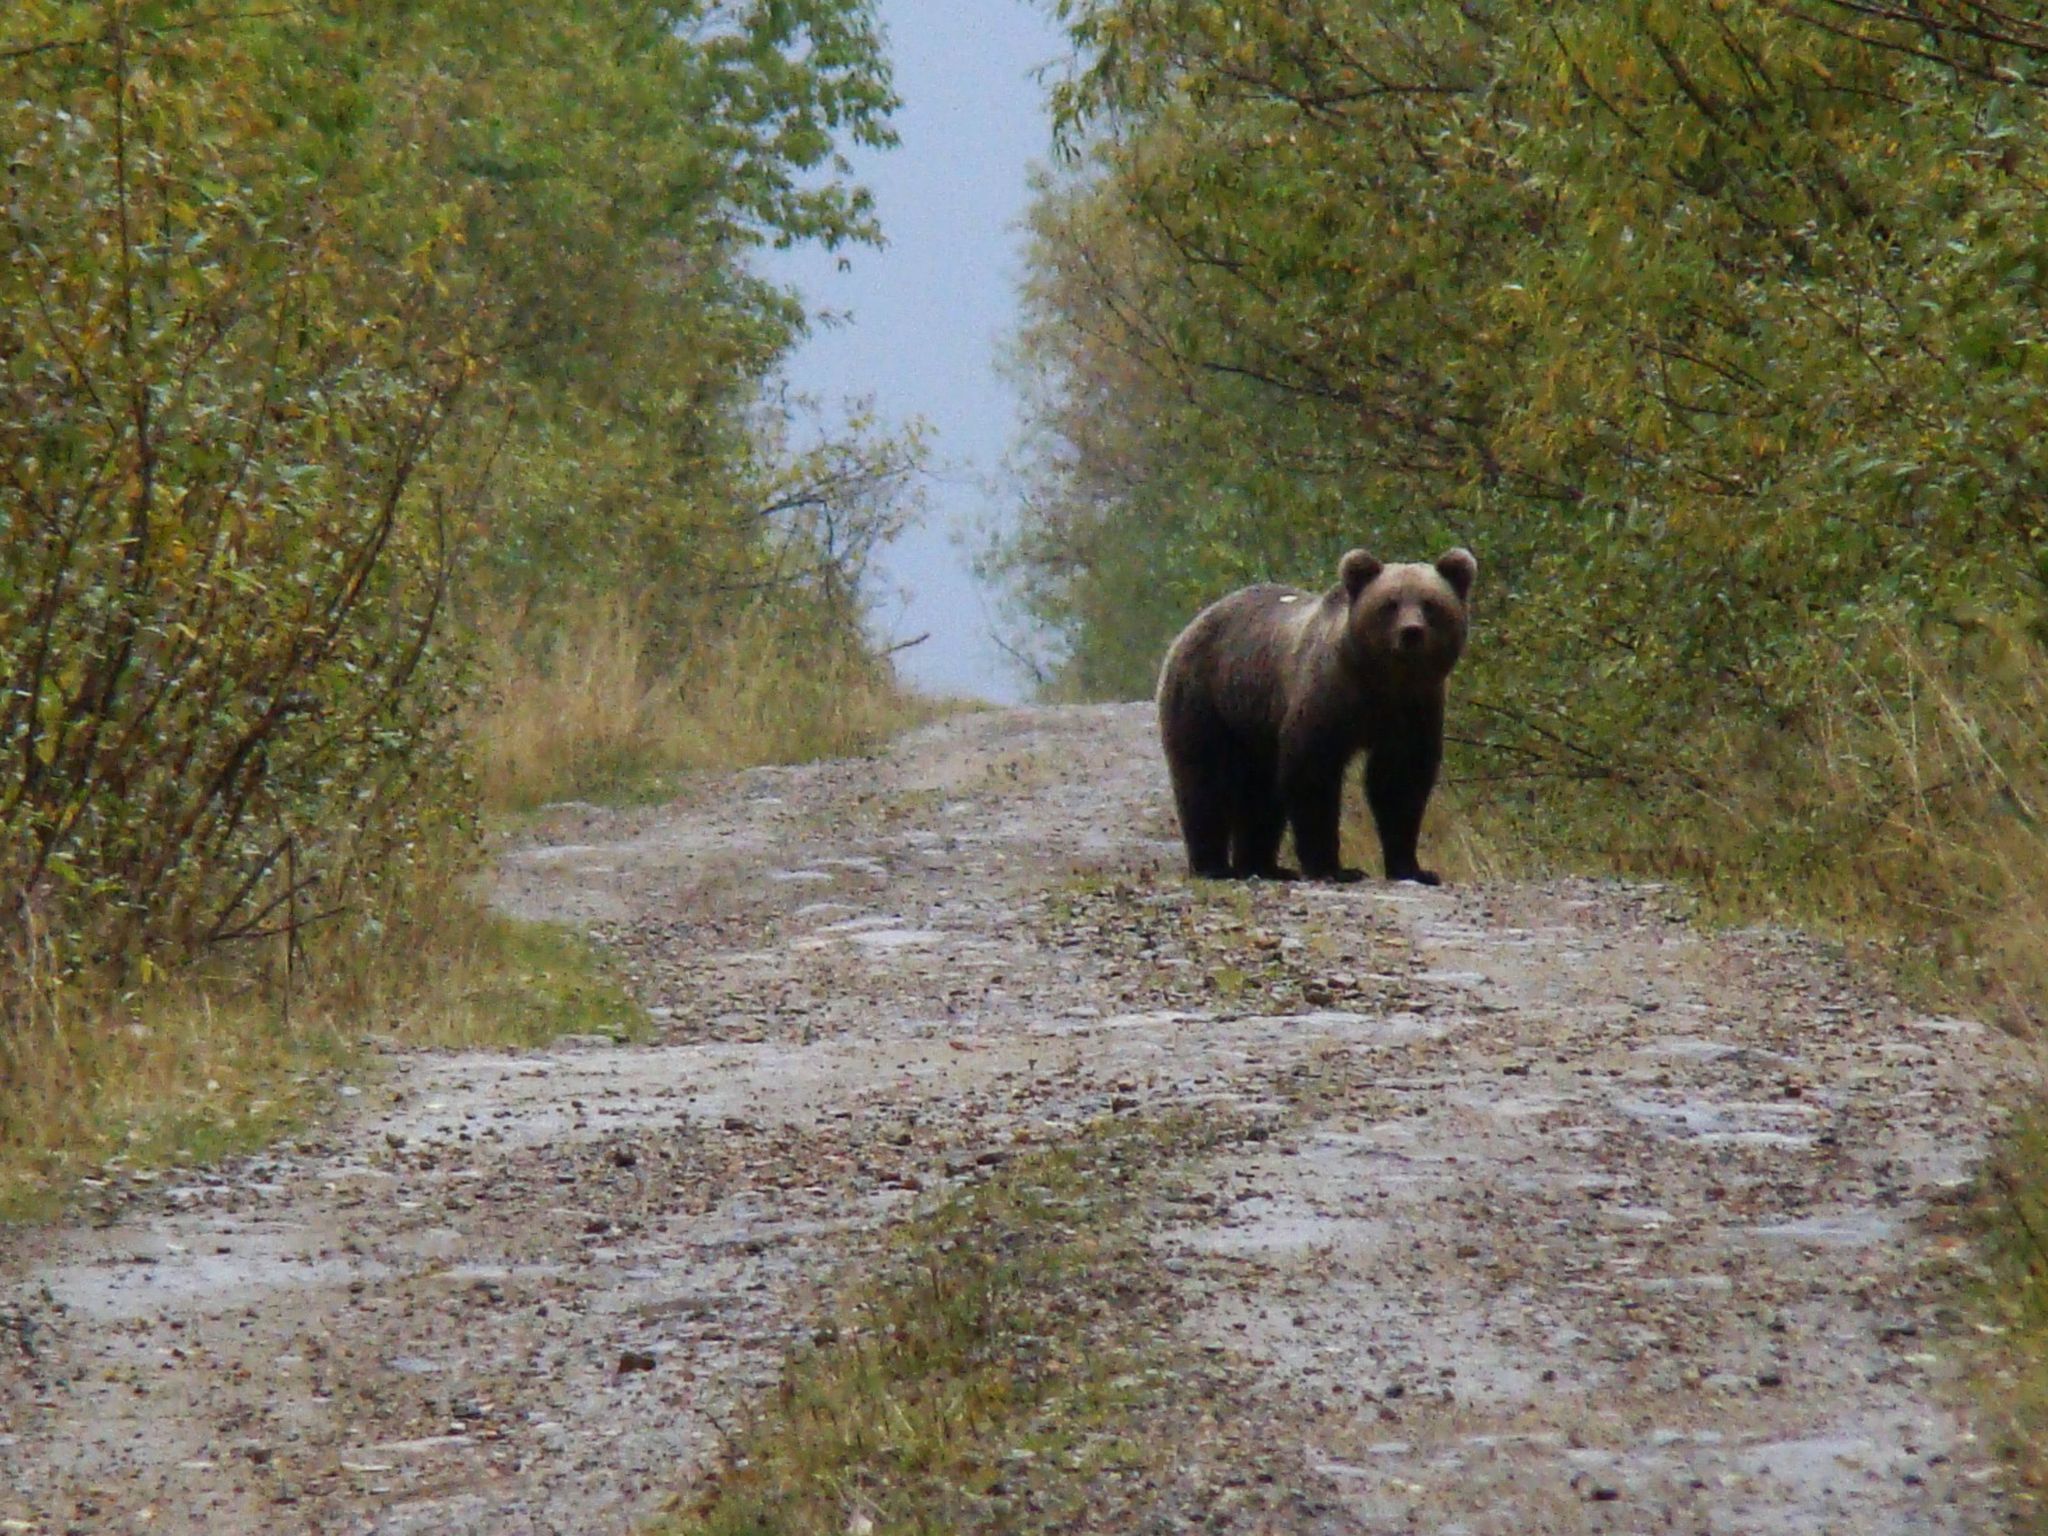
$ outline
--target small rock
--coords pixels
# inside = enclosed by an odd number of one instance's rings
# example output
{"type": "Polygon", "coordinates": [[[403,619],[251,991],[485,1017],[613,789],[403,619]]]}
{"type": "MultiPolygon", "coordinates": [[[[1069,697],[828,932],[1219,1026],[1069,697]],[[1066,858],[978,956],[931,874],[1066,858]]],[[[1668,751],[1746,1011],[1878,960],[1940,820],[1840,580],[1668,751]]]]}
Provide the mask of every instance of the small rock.
{"type": "Polygon", "coordinates": [[[656,1356],[650,1351],[628,1347],[621,1351],[617,1364],[617,1372],[621,1375],[637,1372],[650,1372],[655,1369],[657,1362],[656,1356]]]}

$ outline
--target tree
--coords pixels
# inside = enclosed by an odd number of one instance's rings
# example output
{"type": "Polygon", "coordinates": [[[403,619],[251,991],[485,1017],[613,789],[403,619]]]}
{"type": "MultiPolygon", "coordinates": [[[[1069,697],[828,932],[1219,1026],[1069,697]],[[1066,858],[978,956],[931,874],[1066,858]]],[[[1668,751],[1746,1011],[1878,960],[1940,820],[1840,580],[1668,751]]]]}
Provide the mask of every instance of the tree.
{"type": "MultiPolygon", "coordinates": [[[[424,201],[452,220],[460,239],[445,278],[490,296],[500,324],[489,345],[500,366],[486,399],[507,430],[497,454],[486,546],[473,601],[508,608],[543,633],[562,604],[621,589],[643,603],[676,648],[710,617],[698,595],[760,588],[782,557],[756,514],[793,470],[778,457],[785,434],[763,385],[805,324],[796,301],[752,272],[748,253],[766,244],[871,242],[879,238],[868,193],[847,178],[847,146],[887,147],[894,99],[870,0],[687,0],[524,0],[421,8],[375,0],[345,11],[341,51],[378,62],[360,80],[359,205],[398,231],[418,226],[424,201]]],[[[885,459],[909,448],[868,430],[885,459]]]]}
{"type": "MultiPolygon", "coordinates": [[[[1458,532],[1488,551],[1510,594],[1541,593],[1516,641],[1555,661],[1559,681],[1614,670],[1647,700],[1652,679],[1684,670],[1730,708],[1783,707],[1805,683],[1789,639],[1902,602],[1925,614],[1987,600],[1982,574],[1960,575],[1954,552],[2000,548],[2011,571],[2037,572],[2042,547],[2038,277],[2029,253],[2041,229],[2041,197],[2017,167],[2042,130],[2033,53],[2018,49],[1956,67],[1905,41],[1909,18],[1849,23],[1844,8],[1763,4],[1546,7],[1184,4],[1068,5],[1064,11],[1094,62],[1062,95],[1068,131],[1090,169],[1040,223],[1036,337],[1064,409],[1090,397],[1106,355],[1119,353],[1163,387],[1139,396],[1129,435],[1205,445],[1199,473],[1258,506],[1220,549],[1179,541],[1204,583],[1369,536],[1408,542],[1458,532]],[[1560,615],[1555,597],[1567,572],[1599,611],[1560,615]],[[1195,419],[1238,423],[1196,439],[1195,419]]],[[[1689,689],[1660,729],[1681,729],[1700,699],[1689,689]]],[[[1998,602],[2039,596],[1997,577],[1998,602]]]]}

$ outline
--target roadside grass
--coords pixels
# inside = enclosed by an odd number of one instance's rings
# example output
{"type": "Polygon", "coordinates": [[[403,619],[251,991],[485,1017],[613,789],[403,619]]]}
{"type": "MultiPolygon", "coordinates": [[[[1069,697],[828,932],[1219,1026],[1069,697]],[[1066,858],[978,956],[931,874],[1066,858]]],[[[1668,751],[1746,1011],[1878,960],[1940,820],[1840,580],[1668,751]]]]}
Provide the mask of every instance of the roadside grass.
{"type": "Polygon", "coordinates": [[[869,753],[900,731],[962,704],[926,699],[901,687],[888,663],[840,644],[810,643],[771,613],[752,614],[723,635],[700,642],[680,662],[664,663],[648,627],[624,598],[613,598],[560,622],[536,651],[501,630],[482,637],[484,692],[466,719],[485,807],[494,812],[519,812],[568,797],[626,804],[663,797],[678,771],[735,768],[869,753]]]}
{"type": "Polygon", "coordinates": [[[60,1212],[85,1181],[128,1178],[247,1152],[318,1118],[342,1081],[375,1071],[382,1051],[400,1047],[521,1048],[577,1032],[635,1038],[651,1027],[579,935],[487,912],[452,875],[443,889],[420,896],[411,913],[388,918],[382,934],[327,935],[310,940],[286,973],[282,948],[144,983],[115,986],[93,976],[15,989],[9,1008],[16,1025],[0,1033],[0,1220],[44,1219],[60,1212]]]}
{"type": "Polygon", "coordinates": [[[2031,638],[1985,628],[1965,660],[1945,660],[1903,631],[1881,633],[1862,651],[1835,655],[1796,718],[1768,732],[1706,723],[1675,764],[1630,767],[1636,782],[1458,780],[1478,762],[1470,748],[1455,752],[1449,782],[1431,806],[1424,846],[1465,879],[1581,872],[1671,882],[1710,924],[1784,922],[1832,937],[1883,966],[1903,991],[1925,1006],[1971,1012],[2026,1037],[2048,1025],[2048,652],[2031,638]]]}
{"type": "Polygon", "coordinates": [[[1116,1120],[1099,1123],[1068,1146],[1021,1155],[988,1178],[884,1236],[868,1277],[858,1280],[733,1435],[727,1454],[654,1528],[663,1536],[924,1536],[929,1533],[1136,1529],[1172,1458],[1172,1437],[1161,1432],[1182,1375],[1159,1310],[1165,1294],[1144,1234],[1145,1207],[1180,1162],[1239,1133],[1217,1122],[1116,1120]]]}
{"type": "MultiPolygon", "coordinates": [[[[348,930],[310,930],[287,957],[281,943],[144,979],[41,975],[7,960],[0,986],[0,1220],[46,1217],[59,1211],[84,1180],[206,1162],[255,1148],[319,1116],[341,1078],[371,1070],[380,1052],[398,1048],[524,1048],[578,1032],[637,1038],[649,1026],[586,941],[568,931],[505,919],[479,904],[458,850],[450,849],[448,870],[428,877],[399,910],[348,930]]],[[[542,656],[523,655],[503,634],[483,637],[483,670],[492,683],[466,721],[485,809],[500,819],[562,797],[639,801],[671,793],[673,774],[868,752],[900,731],[971,703],[928,699],[900,690],[887,663],[843,650],[810,651],[759,613],[665,672],[651,665],[651,640],[626,603],[612,600],[561,630],[542,656]]]]}

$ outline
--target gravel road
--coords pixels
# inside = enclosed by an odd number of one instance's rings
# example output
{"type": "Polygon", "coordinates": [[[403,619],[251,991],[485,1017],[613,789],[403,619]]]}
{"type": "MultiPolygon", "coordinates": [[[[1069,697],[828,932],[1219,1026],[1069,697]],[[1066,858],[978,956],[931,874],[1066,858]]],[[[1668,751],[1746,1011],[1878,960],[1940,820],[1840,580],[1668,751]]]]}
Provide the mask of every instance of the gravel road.
{"type": "Polygon", "coordinates": [[[1213,1107],[1275,1115],[1284,1133],[1216,1155],[1153,1233],[1190,1344],[1230,1367],[1256,1405],[1267,1468],[1303,1491],[1295,1528],[1320,1532],[1961,1532],[1999,1529],[2002,1497],[1950,1365],[1960,1238],[1949,1215],[2005,1102],[2035,1069],[2009,1040],[1966,1020],[1920,1017],[1794,934],[1703,934],[1668,915],[1654,890],[1597,882],[1451,887],[1194,886],[1183,877],[1147,705],[962,714],[909,735],[879,759],[742,773],[650,810],[557,807],[500,866],[495,899],[510,912],[585,926],[612,947],[661,1036],[647,1047],[578,1040],[540,1054],[402,1057],[311,1140],[199,1176],[163,1177],[102,1221],[0,1233],[0,1532],[600,1533],[626,1531],[709,1457],[812,1320],[850,1244],[945,1187],[1103,1116],[1213,1107]]]}

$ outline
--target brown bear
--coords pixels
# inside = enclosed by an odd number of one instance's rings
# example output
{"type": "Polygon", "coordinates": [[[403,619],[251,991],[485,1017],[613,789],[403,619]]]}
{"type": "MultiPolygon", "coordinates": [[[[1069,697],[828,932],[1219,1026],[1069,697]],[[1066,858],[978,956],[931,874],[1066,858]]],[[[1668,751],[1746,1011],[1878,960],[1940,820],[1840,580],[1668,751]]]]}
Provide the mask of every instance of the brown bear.
{"type": "Polygon", "coordinates": [[[1192,874],[1213,878],[1292,878],[1277,862],[1283,831],[1290,823],[1303,877],[1350,882],[1364,873],[1341,865],[1338,836],[1344,772],[1358,752],[1366,752],[1365,793],[1381,841],[1386,878],[1436,885],[1440,878],[1417,862],[1419,830],[1441,761],[1446,680],[1463,649],[1477,561],[1467,550],[1455,548],[1433,564],[1384,564],[1360,549],[1340,560],[1337,585],[1321,596],[1265,583],[1231,593],[1201,612],[1176,639],[1164,660],[1157,695],[1161,732],[1192,874]]]}

